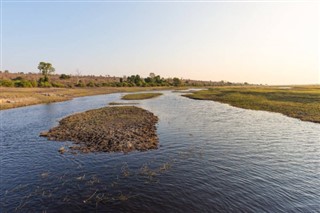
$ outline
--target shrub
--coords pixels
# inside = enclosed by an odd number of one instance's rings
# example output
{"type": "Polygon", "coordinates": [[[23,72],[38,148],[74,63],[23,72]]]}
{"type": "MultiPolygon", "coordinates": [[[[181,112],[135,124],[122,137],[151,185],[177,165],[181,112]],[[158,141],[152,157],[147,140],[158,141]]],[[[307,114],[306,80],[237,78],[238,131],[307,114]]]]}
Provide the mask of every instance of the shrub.
{"type": "Polygon", "coordinates": [[[91,80],[89,83],[88,82],[86,86],[89,87],[94,87],[95,85],[91,80]]]}
{"type": "Polygon", "coordinates": [[[17,80],[15,81],[14,82],[14,86],[17,87],[33,87],[30,81],[26,80],[17,80]]]}
{"type": "Polygon", "coordinates": [[[61,79],[70,79],[72,77],[70,75],[62,74],[58,77],[61,79]]]}
{"type": "Polygon", "coordinates": [[[78,84],[76,84],[76,87],[85,87],[86,86],[85,83],[80,80],[78,84]]]}
{"type": "Polygon", "coordinates": [[[9,87],[13,87],[14,86],[14,82],[12,80],[6,79],[4,79],[0,81],[0,86],[9,87]]]}
{"type": "Polygon", "coordinates": [[[33,87],[37,87],[38,86],[38,82],[34,80],[30,81],[30,83],[31,83],[33,87]]]}
{"type": "Polygon", "coordinates": [[[49,82],[45,81],[42,81],[38,83],[38,86],[41,87],[52,87],[52,86],[49,82]]]}
{"type": "Polygon", "coordinates": [[[51,86],[55,87],[59,87],[60,88],[65,87],[65,85],[60,83],[55,82],[51,84],[53,85],[51,86]]]}
{"type": "Polygon", "coordinates": [[[20,81],[24,79],[20,76],[17,77],[11,80],[16,81],[20,81]]]}

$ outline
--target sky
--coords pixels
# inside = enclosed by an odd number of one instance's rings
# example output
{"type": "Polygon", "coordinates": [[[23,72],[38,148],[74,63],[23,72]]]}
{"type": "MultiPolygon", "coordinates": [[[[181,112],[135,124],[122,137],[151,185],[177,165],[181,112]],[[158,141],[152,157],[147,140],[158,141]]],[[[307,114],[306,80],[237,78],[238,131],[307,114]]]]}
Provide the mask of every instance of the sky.
{"type": "Polygon", "coordinates": [[[146,77],[152,72],[163,77],[177,77],[187,79],[240,82],[275,85],[294,84],[320,84],[320,1],[198,1],[134,1],[50,1],[2,0],[1,7],[2,26],[1,31],[1,60],[1,69],[13,72],[38,72],[37,67],[40,61],[51,62],[59,74],[76,74],[78,69],[82,75],[103,75],[120,76],[136,74],[146,77]]]}

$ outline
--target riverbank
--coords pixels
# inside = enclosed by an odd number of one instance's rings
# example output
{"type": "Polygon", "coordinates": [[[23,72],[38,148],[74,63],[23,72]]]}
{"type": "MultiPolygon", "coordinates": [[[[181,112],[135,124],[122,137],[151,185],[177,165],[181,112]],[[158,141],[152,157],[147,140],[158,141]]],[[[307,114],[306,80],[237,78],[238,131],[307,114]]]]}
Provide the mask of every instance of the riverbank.
{"type": "MultiPolygon", "coordinates": [[[[72,141],[75,145],[69,148],[73,150],[78,150],[85,153],[92,152],[127,152],[135,150],[142,151],[152,149],[156,149],[158,144],[158,137],[157,137],[155,124],[158,122],[158,118],[152,113],[146,110],[132,106],[122,106],[120,107],[105,107],[98,109],[91,110],[81,113],[74,114],[63,119],[59,122],[59,126],[53,128],[46,132],[41,133],[40,135],[46,137],[50,140],[59,141],[72,141]]],[[[64,152],[66,148],[62,148],[58,151],[64,152]]]]}
{"type": "Polygon", "coordinates": [[[191,94],[182,95],[191,99],[203,100],[211,100],[232,105],[233,106],[246,109],[259,110],[282,113],[287,116],[300,119],[300,120],[320,123],[320,86],[296,86],[292,87],[217,87],[206,90],[197,91],[191,94]]]}
{"type": "Polygon", "coordinates": [[[39,104],[49,103],[70,100],[77,97],[97,95],[103,94],[107,94],[121,92],[132,92],[143,91],[158,90],[162,90],[173,89],[170,87],[108,87],[86,88],[20,88],[0,87],[0,110],[39,104]]]}

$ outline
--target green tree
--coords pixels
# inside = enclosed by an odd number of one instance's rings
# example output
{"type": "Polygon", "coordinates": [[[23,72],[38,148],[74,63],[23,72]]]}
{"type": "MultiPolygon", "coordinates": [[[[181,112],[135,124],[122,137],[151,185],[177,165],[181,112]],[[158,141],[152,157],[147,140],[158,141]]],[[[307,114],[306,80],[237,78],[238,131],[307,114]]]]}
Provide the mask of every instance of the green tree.
{"type": "Polygon", "coordinates": [[[173,78],[173,86],[177,86],[176,87],[181,85],[181,80],[178,78],[173,78]]]}
{"type": "Polygon", "coordinates": [[[44,79],[43,80],[44,82],[48,82],[49,78],[48,80],[48,76],[54,72],[55,70],[55,69],[52,65],[51,63],[41,62],[40,62],[38,66],[39,71],[43,74],[41,75],[44,75],[44,79]]]}

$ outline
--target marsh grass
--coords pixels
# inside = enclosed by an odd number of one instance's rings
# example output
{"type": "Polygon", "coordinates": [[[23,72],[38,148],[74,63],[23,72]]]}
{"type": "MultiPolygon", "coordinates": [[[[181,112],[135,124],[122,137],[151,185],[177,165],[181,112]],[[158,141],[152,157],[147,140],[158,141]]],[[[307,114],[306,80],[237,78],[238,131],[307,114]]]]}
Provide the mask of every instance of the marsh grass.
{"type": "Polygon", "coordinates": [[[134,94],[128,94],[123,96],[122,99],[125,100],[140,100],[154,98],[159,96],[163,94],[161,93],[138,93],[134,94]]]}
{"type": "Polygon", "coordinates": [[[297,86],[295,87],[290,87],[285,89],[278,87],[222,87],[212,88],[195,92],[191,94],[187,94],[183,96],[199,100],[211,100],[229,104],[233,106],[246,109],[259,110],[282,113],[287,116],[300,119],[300,120],[320,123],[320,86],[297,86]]]}
{"type": "Polygon", "coordinates": [[[126,102],[110,102],[109,104],[110,106],[125,105],[137,105],[140,103],[136,103],[132,102],[134,103],[126,102]]]}

